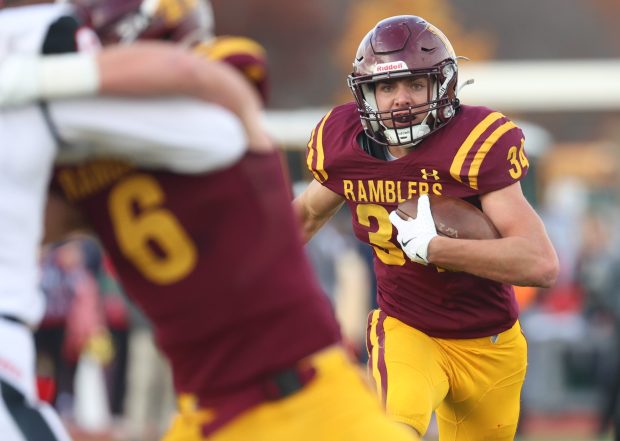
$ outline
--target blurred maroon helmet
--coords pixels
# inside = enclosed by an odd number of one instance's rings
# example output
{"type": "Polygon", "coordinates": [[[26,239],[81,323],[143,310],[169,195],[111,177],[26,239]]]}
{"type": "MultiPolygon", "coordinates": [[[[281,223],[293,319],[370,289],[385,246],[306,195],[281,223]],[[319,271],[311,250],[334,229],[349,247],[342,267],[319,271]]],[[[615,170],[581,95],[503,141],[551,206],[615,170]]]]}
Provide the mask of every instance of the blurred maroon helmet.
{"type": "Polygon", "coordinates": [[[196,52],[203,54],[211,59],[223,61],[231,65],[240,71],[246,78],[258,91],[265,105],[267,103],[269,95],[269,76],[266,50],[261,44],[254,40],[240,36],[220,36],[204,42],[196,46],[196,52]]]}
{"type": "Polygon", "coordinates": [[[213,36],[213,16],[211,6],[208,0],[64,0],[75,5],[78,14],[85,24],[93,28],[97,33],[104,44],[122,42],[129,42],[139,39],[158,39],[175,41],[190,45],[209,37],[213,36]]]}
{"type": "Polygon", "coordinates": [[[348,82],[356,101],[363,127],[370,138],[382,144],[409,147],[415,145],[422,139],[447,124],[454,115],[458,106],[458,100],[456,96],[457,74],[456,55],[447,37],[437,28],[420,17],[403,15],[392,17],[382,20],[364,37],[357,51],[353,64],[353,71],[348,78],[348,82]],[[424,76],[430,80],[429,95],[425,103],[401,109],[394,109],[380,112],[377,107],[374,91],[377,82],[385,80],[424,76]],[[412,123],[409,127],[397,126],[394,120],[396,112],[402,121],[402,111],[408,111],[412,120],[414,115],[424,115],[424,120],[419,124],[412,123]],[[392,120],[392,124],[384,124],[392,120]]]}

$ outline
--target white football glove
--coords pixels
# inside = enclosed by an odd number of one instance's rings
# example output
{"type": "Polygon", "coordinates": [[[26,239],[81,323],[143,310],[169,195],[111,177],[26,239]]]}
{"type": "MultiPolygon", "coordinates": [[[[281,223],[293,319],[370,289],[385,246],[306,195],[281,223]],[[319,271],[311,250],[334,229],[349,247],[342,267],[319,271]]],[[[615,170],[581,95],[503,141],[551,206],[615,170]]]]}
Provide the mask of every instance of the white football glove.
{"type": "Polygon", "coordinates": [[[417,208],[417,217],[404,220],[394,211],[390,213],[389,218],[391,222],[396,228],[398,232],[396,239],[403,250],[412,261],[426,265],[429,263],[427,259],[428,253],[428,246],[430,242],[437,234],[430,207],[429,196],[426,194],[419,197],[417,208]]]}

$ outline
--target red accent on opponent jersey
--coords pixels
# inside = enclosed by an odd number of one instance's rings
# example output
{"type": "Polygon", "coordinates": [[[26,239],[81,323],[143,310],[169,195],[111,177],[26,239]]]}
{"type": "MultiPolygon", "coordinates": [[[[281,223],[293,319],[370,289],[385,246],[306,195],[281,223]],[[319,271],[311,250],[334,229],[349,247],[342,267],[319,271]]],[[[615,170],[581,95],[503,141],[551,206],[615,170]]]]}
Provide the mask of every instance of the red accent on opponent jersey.
{"type": "Polygon", "coordinates": [[[196,394],[205,405],[242,391],[244,387],[261,382],[275,372],[292,366],[302,358],[338,341],[339,331],[329,303],[316,281],[303,250],[297,224],[294,219],[278,153],[268,155],[248,153],[239,162],[227,169],[203,175],[182,176],[163,172],[145,172],[111,161],[99,161],[55,170],[55,181],[69,199],[76,203],[87,216],[112,259],[126,292],[142,308],[153,323],[157,341],[172,363],[176,392],[196,394]]]}
{"type": "Polygon", "coordinates": [[[408,156],[392,161],[379,160],[365,152],[357,141],[363,132],[355,105],[350,103],[332,109],[317,125],[308,144],[307,164],[316,179],[331,190],[345,197],[352,214],[354,232],[359,239],[373,246],[378,303],[386,313],[432,336],[444,338],[474,338],[496,334],[510,328],[517,319],[518,311],[512,287],[465,273],[445,271],[432,265],[426,266],[410,261],[396,243],[396,229],[392,227],[388,215],[401,202],[419,193],[443,194],[463,198],[479,206],[479,195],[508,186],[525,176],[528,169],[527,157],[523,149],[523,133],[517,126],[502,114],[483,107],[461,106],[458,113],[448,125],[422,141],[408,156]]]}

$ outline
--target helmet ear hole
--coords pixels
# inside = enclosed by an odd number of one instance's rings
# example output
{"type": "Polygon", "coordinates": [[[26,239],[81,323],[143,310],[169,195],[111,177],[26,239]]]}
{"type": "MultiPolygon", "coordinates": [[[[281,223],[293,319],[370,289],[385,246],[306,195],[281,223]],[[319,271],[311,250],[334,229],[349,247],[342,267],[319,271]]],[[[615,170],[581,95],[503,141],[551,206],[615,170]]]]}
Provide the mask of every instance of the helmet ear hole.
{"type": "Polygon", "coordinates": [[[454,64],[451,63],[445,64],[442,69],[442,74],[444,77],[448,77],[456,73],[456,68],[454,64]]]}
{"type": "Polygon", "coordinates": [[[360,86],[362,91],[363,105],[366,113],[366,117],[362,119],[362,122],[365,127],[370,129],[374,132],[378,132],[381,128],[379,123],[378,110],[375,94],[375,85],[371,83],[365,83],[360,86]]]}

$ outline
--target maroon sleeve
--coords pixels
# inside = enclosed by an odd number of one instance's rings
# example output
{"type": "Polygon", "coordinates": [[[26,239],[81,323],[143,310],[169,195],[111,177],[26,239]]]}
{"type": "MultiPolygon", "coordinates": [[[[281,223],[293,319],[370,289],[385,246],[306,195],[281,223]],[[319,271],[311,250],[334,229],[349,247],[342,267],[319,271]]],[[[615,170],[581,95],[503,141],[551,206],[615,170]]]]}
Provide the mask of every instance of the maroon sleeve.
{"type": "Polygon", "coordinates": [[[314,179],[334,191],[339,192],[341,174],[354,173],[357,165],[352,149],[357,146],[356,137],[362,130],[354,103],[347,103],[331,110],[321,119],[312,132],[307,148],[307,155],[306,159],[307,165],[314,179]]]}
{"type": "Polygon", "coordinates": [[[486,143],[489,149],[485,154],[480,156],[481,160],[479,171],[477,178],[477,184],[481,193],[485,193],[508,186],[522,179],[527,173],[529,169],[529,163],[524,148],[524,137],[521,129],[512,123],[512,121],[507,120],[493,132],[489,138],[489,142],[486,143]],[[490,137],[497,136],[496,140],[490,137]]]}
{"type": "Polygon", "coordinates": [[[505,187],[520,180],[527,174],[528,166],[528,160],[523,148],[524,140],[522,131],[515,123],[499,112],[483,107],[467,107],[461,123],[452,128],[459,133],[459,146],[454,155],[450,168],[450,173],[454,179],[468,187],[475,193],[485,193],[505,187]]]}

